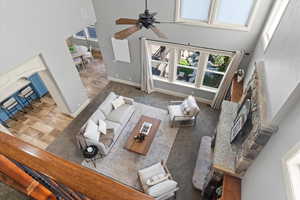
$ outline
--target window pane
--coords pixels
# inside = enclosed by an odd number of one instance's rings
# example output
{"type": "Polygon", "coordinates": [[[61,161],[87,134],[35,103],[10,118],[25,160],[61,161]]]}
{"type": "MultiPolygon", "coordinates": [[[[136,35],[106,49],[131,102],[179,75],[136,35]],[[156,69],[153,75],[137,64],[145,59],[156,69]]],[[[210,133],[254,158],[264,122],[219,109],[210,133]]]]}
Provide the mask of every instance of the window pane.
{"type": "Polygon", "coordinates": [[[230,57],[228,56],[214,55],[210,55],[209,58],[207,66],[207,69],[214,71],[223,72],[225,73],[231,61],[230,57]]]}
{"type": "Polygon", "coordinates": [[[194,84],[196,79],[197,70],[195,69],[187,68],[178,66],[177,69],[177,79],[178,81],[182,81],[188,83],[190,83],[194,84]]]}
{"type": "Polygon", "coordinates": [[[170,49],[169,49],[165,46],[151,45],[152,53],[152,60],[154,60],[168,62],[169,60],[170,53],[170,49]]]}
{"type": "Polygon", "coordinates": [[[169,64],[167,63],[156,62],[152,62],[152,73],[154,76],[158,76],[164,78],[168,78],[169,66],[169,64]]]}
{"type": "Polygon", "coordinates": [[[88,32],[90,38],[97,39],[97,35],[95,27],[89,27],[87,28],[88,32]]]}
{"type": "Polygon", "coordinates": [[[253,5],[255,1],[256,0],[220,0],[219,12],[218,13],[217,17],[217,21],[221,23],[232,24],[243,25],[247,25],[249,17],[251,13],[253,5]]]}
{"type": "Polygon", "coordinates": [[[205,86],[216,88],[218,88],[223,78],[223,75],[219,74],[217,74],[210,72],[206,72],[204,77],[203,84],[205,86]]]}
{"type": "Polygon", "coordinates": [[[85,35],[85,31],[83,30],[81,31],[77,33],[76,32],[76,36],[81,37],[87,37],[85,35]]]}
{"type": "Polygon", "coordinates": [[[204,21],[208,21],[209,12],[211,3],[211,0],[181,0],[181,6],[180,4],[181,12],[181,18],[192,19],[200,20],[204,21]]]}
{"type": "Polygon", "coordinates": [[[185,50],[180,50],[179,53],[179,62],[178,64],[185,66],[199,67],[198,66],[199,59],[200,55],[200,52],[196,51],[198,52],[196,52],[185,50]]]}

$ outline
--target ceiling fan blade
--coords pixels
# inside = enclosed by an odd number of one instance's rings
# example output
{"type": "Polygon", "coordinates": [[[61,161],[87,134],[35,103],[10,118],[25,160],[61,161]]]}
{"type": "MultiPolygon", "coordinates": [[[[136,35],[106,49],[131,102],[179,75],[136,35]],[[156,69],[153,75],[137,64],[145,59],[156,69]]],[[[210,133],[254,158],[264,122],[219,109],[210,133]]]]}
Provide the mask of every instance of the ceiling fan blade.
{"type": "Polygon", "coordinates": [[[114,36],[116,39],[120,39],[120,40],[124,39],[128,37],[134,33],[140,30],[141,28],[141,26],[137,24],[137,25],[130,27],[117,33],[116,32],[114,36]]]}
{"type": "Polygon", "coordinates": [[[167,39],[167,36],[159,30],[156,26],[152,25],[150,27],[153,32],[160,38],[165,39],[167,39]]]}
{"type": "Polygon", "coordinates": [[[117,20],[116,19],[116,24],[120,25],[125,24],[138,24],[139,22],[139,20],[126,18],[121,18],[117,20]]]}

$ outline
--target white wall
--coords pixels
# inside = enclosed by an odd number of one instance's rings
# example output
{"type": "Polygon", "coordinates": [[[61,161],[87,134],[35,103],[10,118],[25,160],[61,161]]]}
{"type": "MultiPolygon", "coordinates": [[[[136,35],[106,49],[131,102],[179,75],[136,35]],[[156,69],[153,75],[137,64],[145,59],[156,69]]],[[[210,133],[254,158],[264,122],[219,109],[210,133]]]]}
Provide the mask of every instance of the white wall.
{"type": "Polygon", "coordinates": [[[16,0],[0,0],[0,41],[1,47],[0,62],[0,73],[5,73],[15,67],[20,65],[36,55],[41,54],[50,72],[62,94],[66,105],[70,113],[74,113],[88,98],[84,87],[76,70],[72,61],[71,56],[65,43],[65,39],[90,24],[96,23],[92,4],[90,0],[45,0],[41,1],[33,0],[20,1],[16,0]]]}
{"type": "Polygon", "coordinates": [[[299,129],[300,119],[300,112],[299,89],[298,91],[298,102],[290,107],[288,114],[283,121],[279,124],[279,131],[272,136],[270,140],[252,165],[248,170],[245,176],[242,181],[242,200],[287,200],[286,189],[283,173],[282,162],[283,157],[291,150],[293,146],[299,143],[300,139],[299,129]]]}
{"type": "Polygon", "coordinates": [[[268,199],[277,200],[283,200],[287,199],[281,162],[285,154],[296,144],[300,142],[299,126],[300,122],[300,67],[300,59],[299,55],[300,49],[299,43],[300,27],[297,25],[300,17],[300,11],[299,13],[300,3],[298,0],[291,0],[277,30],[276,31],[266,52],[264,52],[261,40],[256,49],[255,55],[251,63],[246,80],[248,80],[253,70],[254,63],[264,60],[265,64],[267,93],[270,106],[270,119],[279,125],[279,131],[273,135],[268,143],[248,170],[242,182],[242,200],[264,200],[268,199]]]}
{"type": "MultiPolygon", "coordinates": [[[[159,39],[150,31],[144,29],[129,38],[129,43],[131,52],[132,62],[131,64],[127,64],[113,61],[114,57],[112,51],[111,38],[115,32],[117,32],[129,26],[120,26],[115,25],[115,20],[122,17],[137,19],[139,13],[144,12],[144,0],[108,0],[93,0],[97,19],[97,31],[100,39],[99,43],[104,56],[104,60],[107,65],[107,71],[109,76],[120,79],[137,83],[140,83],[140,54],[139,37],[144,36],[150,39],[159,39]]],[[[243,49],[251,53],[254,49],[256,42],[265,20],[268,11],[273,0],[264,0],[260,2],[258,11],[255,17],[252,29],[248,32],[228,30],[189,25],[171,24],[162,24],[157,26],[168,36],[168,41],[179,43],[188,43],[199,46],[229,50],[241,50],[243,49]]],[[[151,0],[149,3],[149,7],[152,12],[158,12],[157,18],[166,21],[174,21],[175,11],[175,0],[151,0]]],[[[206,98],[215,96],[210,93],[205,91],[200,91],[201,95],[206,98]]],[[[170,90],[170,84],[155,84],[170,90]]],[[[181,93],[187,91],[183,88],[177,87],[176,90],[181,93]]],[[[243,63],[248,63],[247,57],[243,63]]]]}
{"type": "Polygon", "coordinates": [[[296,87],[300,79],[299,74],[300,76],[300,58],[299,54],[300,48],[299,44],[300,26],[295,25],[298,23],[300,15],[299,11],[300,7],[300,2],[296,0],[291,0],[291,1],[282,19],[278,28],[274,34],[273,38],[265,52],[264,52],[262,39],[260,39],[253,58],[248,69],[246,80],[248,80],[254,68],[254,62],[265,61],[266,80],[267,94],[268,94],[270,110],[270,119],[276,118],[276,116],[284,104],[288,97],[296,87]]]}

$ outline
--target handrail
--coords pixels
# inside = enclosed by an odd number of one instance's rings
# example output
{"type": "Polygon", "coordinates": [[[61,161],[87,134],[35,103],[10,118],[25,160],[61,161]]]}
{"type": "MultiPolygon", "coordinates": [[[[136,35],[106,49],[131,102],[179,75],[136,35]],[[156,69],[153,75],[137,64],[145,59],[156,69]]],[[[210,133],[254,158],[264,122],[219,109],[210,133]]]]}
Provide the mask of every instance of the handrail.
{"type": "Polygon", "coordinates": [[[71,189],[80,193],[94,200],[154,200],[153,198],[143,193],[124,185],[84,167],[58,157],[55,155],[38,148],[15,137],[0,132],[0,154],[1,154],[22,164],[34,170],[50,177],[59,183],[63,184],[71,189]]]}

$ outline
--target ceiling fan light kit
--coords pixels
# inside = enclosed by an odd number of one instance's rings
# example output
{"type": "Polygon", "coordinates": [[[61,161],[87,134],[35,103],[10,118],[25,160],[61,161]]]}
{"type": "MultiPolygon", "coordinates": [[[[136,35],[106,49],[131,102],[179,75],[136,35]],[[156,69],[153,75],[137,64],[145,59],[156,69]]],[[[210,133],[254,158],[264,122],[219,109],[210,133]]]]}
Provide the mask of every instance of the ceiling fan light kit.
{"type": "Polygon", "coordinates": [[[126,38],[138,31],[142,29],[143,27],[147,29],[151,29],[158,37],[163,39],[167,39],[166,35],[161,32],[154,24],[158,24],[161,22],[157,21],[156,22],[155,16],[157,15],[156,11],[155,13],[150,13],[150,11],[148,9],[148,4],[147,0],[145,0],[145,9],[144,13],[139,14],[139,19],[119,18],[121,19],[116,20],[116,24],[119,25],[135,25],[119,32],[115,33],[114,37],[117,39],[121,39],[121,40],[126,38]]]}

